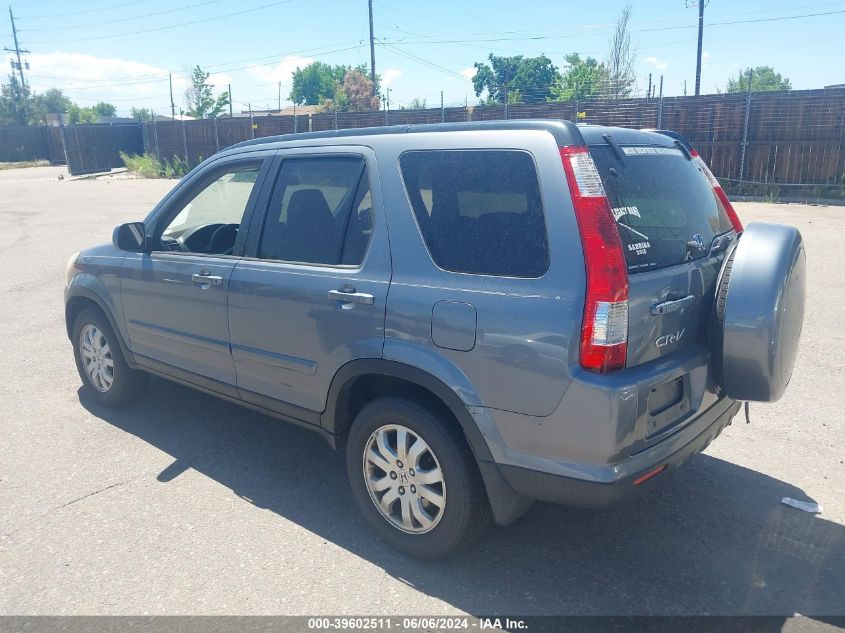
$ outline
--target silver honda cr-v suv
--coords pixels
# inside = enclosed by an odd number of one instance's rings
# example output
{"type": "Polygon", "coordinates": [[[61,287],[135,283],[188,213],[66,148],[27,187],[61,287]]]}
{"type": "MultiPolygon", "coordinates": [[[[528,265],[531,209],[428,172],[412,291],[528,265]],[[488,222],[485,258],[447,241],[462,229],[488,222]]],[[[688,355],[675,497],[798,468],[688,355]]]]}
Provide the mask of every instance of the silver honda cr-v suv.
{"type": "Polygon", "coordinates": [[[536,500],[596,507],[648,488],[709,444],[732,419],[743,402],[779,399],[791,376],[803,318],[805,256],[801,236],[795,228],[755,223],[744,229],[721,187],[692,147],[676,133],[576,125],[558,121],[506,121],[366,129],[254,139],[213,156],[188,174],[142,221],[116,227],[112,243],[87,249],[72,258],[67,272],[66,323],[82,380],[91,396],[108,406],[139,396],[150,373],[183,383],[316,431],[345,452],[352,493],[369,526],[390,545],[416,557],[435,557],[472,543],[489,521],[512,523],[536,500]]]}

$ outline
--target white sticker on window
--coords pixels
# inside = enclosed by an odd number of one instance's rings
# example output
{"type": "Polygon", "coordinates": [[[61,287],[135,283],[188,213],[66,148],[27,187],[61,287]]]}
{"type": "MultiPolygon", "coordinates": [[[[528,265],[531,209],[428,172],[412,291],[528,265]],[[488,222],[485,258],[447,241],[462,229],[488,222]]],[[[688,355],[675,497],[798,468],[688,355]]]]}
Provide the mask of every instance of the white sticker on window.
{"type": "Polygon", "coordinates": [[[628,250],[635,253],[637,255],[645,255],[650,247],[650,243],[646,241],[642,242],[628,244],[628,250]]]}
{"type": "Polygon", "coordinates": [[[626,156],[649,155],[683,155],[680,149],[670,147],[654,146],[629,146],[621,148],[626,156]]]}
{"type": "Polygon", "coordinates": [[[627,206],[623,207],[612,208],[612,212],[615,220],[618,221],[621,217],[625,215],[629,215],[637,217],[641,217],[641,214],[636,206],[627,206]]]}

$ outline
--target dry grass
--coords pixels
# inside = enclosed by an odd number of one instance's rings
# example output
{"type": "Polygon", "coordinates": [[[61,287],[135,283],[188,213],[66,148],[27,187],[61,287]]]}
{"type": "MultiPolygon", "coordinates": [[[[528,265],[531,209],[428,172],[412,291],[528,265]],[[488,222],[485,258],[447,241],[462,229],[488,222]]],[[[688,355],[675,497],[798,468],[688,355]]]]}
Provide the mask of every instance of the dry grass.
{"type": "Polygon", "coordinates": [[[50,162],[46,160],[37,160],[33,161],[9,162],[0,162],[0,170],[8,170],[12,169],[36,167],[49,166],[50,162]]]}

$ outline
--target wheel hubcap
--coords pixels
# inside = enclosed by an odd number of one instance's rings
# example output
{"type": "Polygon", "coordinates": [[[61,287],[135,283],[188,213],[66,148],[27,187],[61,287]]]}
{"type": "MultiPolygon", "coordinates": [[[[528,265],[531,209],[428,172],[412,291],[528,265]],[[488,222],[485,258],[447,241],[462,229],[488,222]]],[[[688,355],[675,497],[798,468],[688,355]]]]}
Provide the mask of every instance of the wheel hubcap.
{"type": "Polygon", "coordinates": [[[111,388],[114,380],[114,363],[110,347],[105,337],[98,327],[92,324],[86,324],[80,334],[80,354],[84,370],[92,386],[99,391],[105,393],[111,388]]]}
{"type": "Polygon", "coordinates": [[[412,430],[400,425],[385,425],[376,430],[370,437],[365,447],[363,459],[363,475],[372,501],[383,517],[400,530],[411,533],[425,533],[434,528],[442,518],[445,507],[446,493],[445,483],[439,462],[428,444],[412,430]]]}

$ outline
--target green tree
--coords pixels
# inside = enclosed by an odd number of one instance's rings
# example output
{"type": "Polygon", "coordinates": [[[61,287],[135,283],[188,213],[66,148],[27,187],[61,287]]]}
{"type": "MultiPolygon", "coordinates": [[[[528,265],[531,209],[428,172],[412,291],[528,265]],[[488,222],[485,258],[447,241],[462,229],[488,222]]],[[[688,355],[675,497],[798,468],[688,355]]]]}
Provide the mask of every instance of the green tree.
{"type": "Polygon", "coordinates": [[[317,61],[295,71],[292,76],[292,87],[289,97],[291,101],[299,105],[320,105],[327,99],[334,99],[336,84],[342,83],[349,67],[344,65],[332,65],[317,61]]]}
{"type": "Polygon", "coordinates": [[[117,109],[115,105],[106,102],[100,101],[91,108],[94,113],[99,116],[106,117],[112,117],[116,116],[117,109]]]}
{"type": "Polygon", "coordinates": [[[51,88],[44,92],[33,96],[33,111],[32,122],[40,124],[46,123],[46,118],[48,114],[62,114],[66,112],[72,104],[71,100],[63,94],[62,90],[55,88],[51,88]]]}
{"type": "Polygon", "coordinates": [[[140,122],[152,122],[154,119],[154,114],[152,110],[148,108],[141,108],[131,107],[130,110],[130,117],[140,122]]]}
{"type": "Polygon", "coordinates": [[[190,84],[185,93],[185,98],[188,109],[187,114],[197,119],[214,118],[223,113],[229,104],[229,98],[227,90],[222,92],[215,98],[213,94],[214,86],[208,83],[209,73],[203,71],[198,64],[192,71],[190,84]]]}
{"type": "Polygon", "coordinates": [[[87,107],[82,108],[72,102],[67,111],[67,123],[70,125],[93,124],[98,122],[99,116],[94,110],[93,108],[87,107]]]}
{"type": "MultiPolygon", "coordinates": [[[[314,62],[304,67],[296,69],[292,76],[292,85],[289,97],[291,101],[299,105],[322,105],[328,99],[333,101],[342,100],[343,96],[338,92],[342,89],[345,78],[349,72],[354,71],[365,77],[369,78],[369,69],[365,63],[354,67],[347,65],[332,65],[321,62],[314,62]]],[[[375,94],[379,94],[379,76],[376,76],[375,94]]]]}
{"type": "Polygon", "coordinates": [[[559,80],[551,89],[551,100],[560,101],[582,100],[595,97],[600,93],[607,75],[605,66],[592,57],[582,59],[578,53],[573,53],[565,56],[566,67],[559,80]]]}
{"type": "Polygon", "coordinates": [[[11,125],[25,125],[30,123],[35,113],[31,94],[27,86],[21,84],[15,75],[11,74],[7,83],[0,88],[0,124],[11,125]]]}
{"type": "Polygon", "coordinates": [[[475,93],[479,98],[486,90],[487,96],[486,103],[504,103],[506,82],[509,103],[514,103],[514,95],[518,96],[517,102],[522,101],[527,103],[545,101],[551,96],[551,87],[561,78],[557,68],[545,54],[537,57],[526,57],[520,56],[506,57],[496,56],[491,53],[488,58],[489,63],[477,62],[473,66],[478,70],[473,78],[475,93]]]}
{"type": "Polygon", "coordinates": [[[614,31],[608,42],[609,48],[608,56],[604,63],[606,70],[606,79],[603,94],[612,99],[626,98],[632,93],[636,78],[636,47],[631,44],[630,32],[628,27],[632,11],[632,6],[627,4],[616,24],[614,31]]]}
{"type": "Polygon", "coordinates": [[[749,85],[749,74],[751,77],[751,91],[756,92],[790,90],[792,89],[791,81],[775,71],[771,66],[759,66],[752,69],[749,68],[739,73],[738,77],[729,79],[725,90],[729,93],[743,93],[748,91],[749,85]]]}

